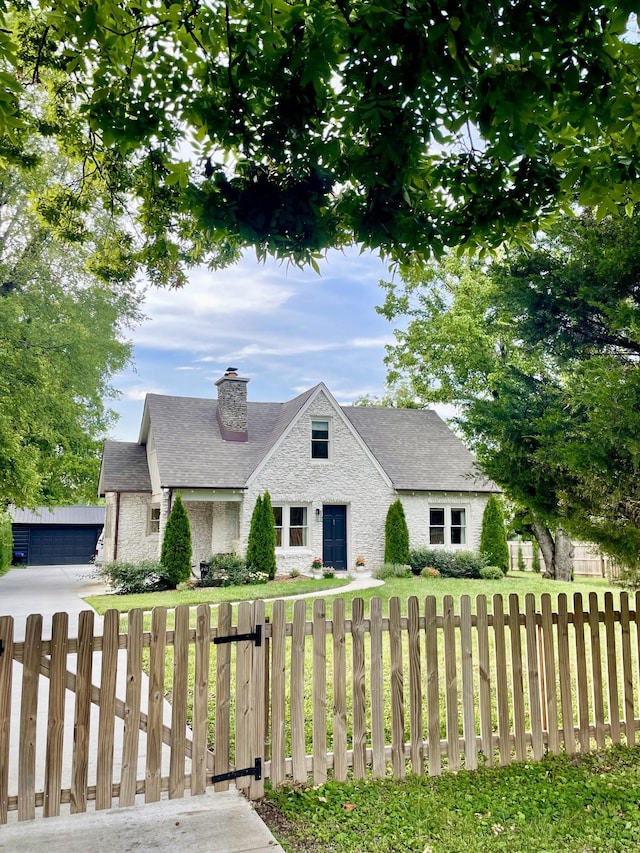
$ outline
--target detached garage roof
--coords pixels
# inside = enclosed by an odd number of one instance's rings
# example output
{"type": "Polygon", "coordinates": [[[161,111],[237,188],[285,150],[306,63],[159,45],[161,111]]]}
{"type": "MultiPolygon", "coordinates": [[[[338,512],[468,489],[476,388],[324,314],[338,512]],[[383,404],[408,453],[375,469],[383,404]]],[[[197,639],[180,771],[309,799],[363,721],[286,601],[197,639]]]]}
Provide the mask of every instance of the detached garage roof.
{"type": "Polygon", "coordinates": [[[9,508],[9,513],[12,519],[13,524],[20,524],[35,525],[39,524],[72,525],[104,525],[105,517],[105,506],[94,506],[76,505],[74,506],[52,507],[40,507],[34,510],[25,509],[9,508]]]}

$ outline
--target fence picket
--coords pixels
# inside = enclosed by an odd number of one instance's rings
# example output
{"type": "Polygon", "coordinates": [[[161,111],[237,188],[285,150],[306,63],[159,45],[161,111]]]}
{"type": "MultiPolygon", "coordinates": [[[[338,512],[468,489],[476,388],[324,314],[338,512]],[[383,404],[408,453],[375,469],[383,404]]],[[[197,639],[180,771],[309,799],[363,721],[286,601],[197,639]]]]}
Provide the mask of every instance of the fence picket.
{"type": "Polygon", "coordinates": [[[211,637],[210,624],[211,614],[210,607],[206,604],[202,604],[197,607],[196,624],[194,680],[193,693],[193,727],[191,773],[191,795],[203,794],[206,788],[207,758],[209,672],[211,637]]]}
{"type": "Polygon", "coordinates": [[[558,620],[557,624],[558,638],[558,659],[563,738],[565,749],[569,754],[574,754],[576,750],[572,697],[568,634],[568,620],[567,597],[565,593],[560,593],[558,597],[558,620]]]}
{"type": "Polygon", "coordinates": [[[609,592],[605,592],[605,629],[607,660],[609,709],[610,736],[614,744],[619,743],[621,734],[620,722],[619,695],[617,673],[617,653],[615,631],[615,617],[613,607],[613,595],[609,592]]]}
{"type": "MultiPolygon", "coordinates": [[[[431,776],[439,775],[441,771],[440,730],[439,672],[436,601],[435,596],[428,596],[425,600],[425,636],[428,730],[428,771],[431,776]]],[[[412,764],[412,771],[422,773],[422,761],[418,772],[412,764]]]]}
{"type": "Polygon", "coordinates": [[[390,657],[391,711],[391,737],[392,769],[394,778],[401,779],[405,777],[406,769],[404,745],[404,705],[403,682],[403,665],[401,619],[400,599],[394,595],[389,601],[389,635],[390,657]]]}
{"type": "MultiPolygon", "coordinates": [[[[216,689],[214,774],[218,775],[228,772],[230,764],[231,709],[230,705],[231,689],[231,644],[225,643],[216,646],[216,689]]],[[[232,608],[230,603],[222,602],[218,608],[217,637],[228,636],[231,632],[231,626],[232,608]]],[[[215,784],[214,791],[224,791],[229,789],[229,781],[220,781],[215,784]]]]}
{"type": "MultiPolygon", "coordinates": [[[[140,725],[142,670],[142,649],[143,613],[141,609],[133,609],[128,614],[127,647],[127,679],[125,699],[125,714],[119,802],[120,806],[131,806],[135,804],[140,725]]],[[[176,695],[174,686],[173,702],[176,703],[176,695]]],[[[185,738],[186,736],[186,714],[185,716],[185,738]]],[[[180,695],[178,691],[177,699],[179,703],[180,695]]]]}
{"type": "Polygon", "coordinates": [[[378,597],[373,597],[370,603],[370,654],[371,658],[370,673],[371,719],[372,769],[373,778],[384,778],[386,774],[384,716],[383,652],[382,629],[382,600],[378,597]]]}
{"type": "Polygon", "coordinates": [[[473,675],[471,600],[467,594],[460,597],[460,626],[463,721],[465,764],[465,769],[472,770],[477,769],[477,743],[475,725],[475,693],[473,675]]]}
{"type": "Polygon", "coordinates": [[[188,605],[179,605],[175,610],[173,675],[172,692],[171,733],[169,780],[169,799],[184,797],[185,785],[186,710],[187,702],[188,678],[189,637],[189,618],[190,610],[188,605]]]}
{"type": "Polygon", "coordinates": [[[479,700],[481,739],[481,748],[487,764],[490,768],[494,764],[491,694],[490,661],[488,626],[487,599],[485,595],[477,595],[476,601],[477,638],[478,650],[479,700]]]}
{"type": "MultiPolygon", "coordinates": [[[[252,720],[251,721],[253,746],[251,766],[257,758],[264,764],[265,752],[266,717],[265,710],[265,685],[267,648],[263,641],[260,645],[254,644],[252,648],[251,707],[252,720]]],[[[253,603],[252,611],[252,632],[260,626],[263,638],[265,633],[265,601],[258,600],[253,603]]],[[[249,798],[253,800],[261,799],[264,795],[264,777],[262,773],[260,780],[250,776],[250,783],[248,793],[249,798]]]]}
{"type": "Polygon", "coordinates": [[[305,638],[306,604],[304,600],[296,600],[294,604],[292,633],[290,694],[291,698],[291,739],[293,778],[296,782],[306,783],[307,779],[305,739],[304,681],[305,661],[305,638]]]}
{"type": "Polygon", "coordinates": [[[445,672],[445,701],[447,744],[447,766],[450,771],[457,771],[459,767],[459,747],[458,686],[456,666],[456,649],[453,596],[447,595],[443,597],[443,637],[445,672]]]}
{"type": "Polygon", "coordinates": [[[52,626],[47,736],[45,763],[44,803],[43,817],[59,816],[60,811],[64,733],[65,691],[68,641],[68,613],[57,613],[53,615],[52,626]]]}
{"type": "Polygon", "coordinates": [[[18,820],[32,820],[35,816],[35,778],[36,756],[36,734],[39,672],[42,642],[42,615],[34,614],[27,617],[23,663],[22,696],[20,719],[18,810],[18,820]]]}
{"type": "Polygon", "coordinates": [[[347,757],[347,702],[346,669],[345,614],[345,600],[337,597],[333,602],[333,660],[334,664],[333,673],[333,698],[334,702],[333,725],[334,776],[337,781],[345,781],[347,777],[348,766],[347,757]]]}
{"type": "Polygon", "coordinates": [[[275,788],[285,780],[285,708],[286,686],[285,678],[286,660],[286,647],[285,624],[286,617],[285,604],[283,600],[273,602],[271,625],[271,756],[271,781],[275,788]]]}
{"type": "Polygon", "coordinates": [[[313,723],[313,779],[315,785],[325,784],[327,777],[327,727],[326,722],[327,716],[326,675],[326,608],[324,599],[314,599],[313,604],[313,705],[312,711],[313,723]]]}
{"type": "Polygon", "coordinates": [[[525,716],[523,677],[522,650],[519,601],[518,594],[512,593],[509,597],[509,617],[512,675],[512,692],[516,761],[523,761],[526,757],[526,739],[525,716]]]}
{"type": "Polygon", "coordinates": [[[507,673],[507,665],[505,631],[504,606],[502,595],[494,594],[493,599],[493,618],[496,671],[496,685],[498,720],[498,731],[500,762],[501,766],[505,766],[511,763],[510,729],[509,714],[509,699],[507,673]]]}
{"type": "MultiPolygon", "coordinates": [[[[98,748],[96,778],[96,810],[112,808],[112,797],[113,777],[116,685],[118,659],[119,621],[120,613],[116,610],[108,610],[103,619],[100,688],[100,703],[98,729],[98,748]]],[[[50,660],[52,665],[50,691],[54,683],[54,654],[50,660]]],[[[53,783],[59,792],[59,784],[53,783]]]]}
{"type": "Polygon", "coordinates": [[[543,654],[545,678],[544,683],[544,697],[546,713],[547,747],[552,754],[558,754],[560,750],[560,741],[558,727],[556,672],[556,666],[553,627],[553,618],[551,608],[551,599],[549,593],[544,593],[541,597],[543,654]]]}
{"type": "Polygon", "coordinates": [[[588,692],[586,661],[586,649],[584,631],[584,624],[585,620],[581,593],[574,593],[574,625],[576,656],[576,676],[578,700],[578,738],[581,752],[588,752],[590,748],[590,738],[588,692]]]}
{"type": "Polygon", "coordinates": [[[160,801],[162,781],[162,762],[164,689],[166,640],[166,608],[157,607],[152,610],[150,641],[147,732],[146,747],[145,803],[160,801]]]}
{"type": "Polygon", "coordinates": [[[635,731],[634,706],[631,652],[630,619],[628,593],[623,591],[620,596],[620,614],[622,649],[623,673],[624,713],[626,741],[628,745],[635,745],[635,731]]]}
{"type": "Polygon", "coordinates": [[[599,606],[597,593],[593,592],[589,596],[589,618],[591,650],[592,673],[591,674],[596,746],[599,750],[605,747],[605,718],[600,637],[599,606]]]}
{"type": "Polygon", "coordinates": [[[534,760],[540,760],[544,753],[544,749],[542,729],[541,694],[541,686],[539,669],[538,636],[535,603],[535,595],[527,594],[525,598],[525,630],[527,654],[529,710],[532,741],[532,748],[534,760]]]}
{"type": "Polygon", "coordinates": [[[0,655],[0,825],[6,824],[8,819],[8,807],[9,791],[8,786],[9,752],[11,729],[10,723],[11,719],[13,658],[13,634],[14,624],[12,616],[1,616],[0,621],[0,643],[5,652],[0,655]]]}
{"type": "Polygon", "coordinates": [[[353,733],[353,774],[356,779],[363,779],[366,775],[366,718],[365,695],[365,655],[364,632],[364,602],[362,598],[353,598],[352,603],[352,649],[353,733]]]}
{"type": "MultiPolygon", "coordinates": [[[[236,703],[235,714],[236,718],[235,755],[235,765],[236,769],[248,768],[254,764],[254,757],[252,753],[251,689],[253,646],[251,640],[244,640],[236,643],[236,703]]],[[[252,604],[248,601],[243,601],[238,605],[237,630],[239,634],[251,633],[252,627],[252,604]]],[[[240,777],[236,782],[236,787],[240,789],[248,788],[250,784],[249,777],[240,777]]]]}
{"type": "MultiPolygon", "coordinates": [[[[410,732],[410,754],[412,771],[418,775],[422,775],[424,760],[423,731],[422,704],[422,686],[419,617],[419,602],[417,597],[411,596],[408,601],[407,609],[409,676],[410,732]]],[[[439,754],[439,733],[438,735],[438,756],[439,754]]]]}
{"type": "Polygon", "coordinates": [[[93,658],[94,616],[93,611],[83,611],[79,614],[78,627],[78,637],[75,687],[74,742],[72,762],[71,801],[70,809],[72,814],[85,812],[87,805],[88,764],[89,748],[91,692],[93,658]]]}

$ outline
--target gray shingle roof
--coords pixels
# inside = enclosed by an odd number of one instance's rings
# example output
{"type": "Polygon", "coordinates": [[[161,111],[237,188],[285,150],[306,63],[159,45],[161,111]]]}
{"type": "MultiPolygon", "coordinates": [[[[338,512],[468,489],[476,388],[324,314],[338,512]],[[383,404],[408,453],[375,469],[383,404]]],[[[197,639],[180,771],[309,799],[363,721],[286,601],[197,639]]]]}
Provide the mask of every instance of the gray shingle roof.
{"type": "Polygon", "coordinates": [[[105,506],[97,506],[74,505],[75,506],[51,507],[40,507],[33,510],[10,507],[9,511],[13,524],[28,524],[32,525],[40,524],[75,525],[103,525],[105,518],[105,506]]]}
{"type": "MultiPolygon", "coordinates": [[[[218,402],[213,399],[147,394],[143,423],[148,423],[152,431],[162,487],[178,488],[229,489],[244,488],[249,477],[317,389],[317,385],[292,400],[283,403],[247,402],[248,442],[227,442],[222,439],[216,416],[218,402]]],[[[441,491],[497,491],[496,487],[478,473],[473,457],[435,412],[428,410],[407,410],[386,408],[345,406],[342,410],[398,490],[441,491]]],[[[106,442],[104,450],[101,480],[101,494],[110,491],[151,490],[144,445],[114,442],[106,442]]]]}
{"type": "Polygon", "coordinates": [[[145,446],[136,443],[107,441],[104,446],[101,468],[100,481],[100,495],[112,491],[151,492],[151,484],[145,446]]]}
{"type": "Polygon", "coordinates": [[[476,465],[475,459],[460,440],[433,410],[403,409],[377,407],[343,406],[342,409],[386,472],[397,490],[434,491],[498,491],[497,487],[483,476],[476,465]]]}

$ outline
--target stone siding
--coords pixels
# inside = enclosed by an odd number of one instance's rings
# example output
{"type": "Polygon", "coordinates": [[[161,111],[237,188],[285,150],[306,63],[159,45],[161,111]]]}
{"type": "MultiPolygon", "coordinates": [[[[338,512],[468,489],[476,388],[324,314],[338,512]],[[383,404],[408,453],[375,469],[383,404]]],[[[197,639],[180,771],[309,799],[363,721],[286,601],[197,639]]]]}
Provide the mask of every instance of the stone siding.
{"type": "Polygon", "coordinates": [[[148,507],[151,503],[150,495],[145,493],[120,493],[120,517],[118,527],[118,537],[116,559],[123,562],[140,562],[144,560],[158,560],[159,537],[158,533],[147,534],[148,507]]]}
{"type": "Polygon", "coordinates": [[[445,550],[460,550],[477,551],[479,547],[483,514],[489,495],[480,493],[450,492],[432,493],[402,494],[400,496],[404,508],[410,535],[410,548],[439,548],[445,550]],[[466,520],[466,543],[461,545],[450,545],[449,540],[449,513],[452,508],[465,510],[466,520]],[[446,545],[433,545],[429,544],[430,508],[445,508],[446,545]]]}
{"type": "Polygon", "coordinates": [[[192,564],[197,572],[200,562],[208,559],[211,554],[211,536],[213,512],[211,502],[185,502],[184,504],[190,524],[192,544],[192,564]]]}

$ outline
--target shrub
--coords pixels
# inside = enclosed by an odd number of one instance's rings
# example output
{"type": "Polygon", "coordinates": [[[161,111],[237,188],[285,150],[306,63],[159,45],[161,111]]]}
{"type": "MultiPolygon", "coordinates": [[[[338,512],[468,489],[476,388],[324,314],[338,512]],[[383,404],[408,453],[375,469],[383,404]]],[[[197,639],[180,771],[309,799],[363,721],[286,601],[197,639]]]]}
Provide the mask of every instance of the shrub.
{"type": "Polygon", "coordinates": [[[405,578],[411,576],[411,570],[410,565],[384,562],[373,571],[373,577],[379,579],[383,580],[391,578],[405,578]]]}
{"type": "Polygon", "coordinates": [[[420,573],[420,577],[431,578],[437,578],[441,577],[441,573],[435,568],[430,566],[426,566],[420,573]]]}
{"type": "Polygon", "coordinates": [[[327,579],[331,579],[335,577],[335,572],[332,568],[328,567],[323,570],[322,575],[323,573],[323,578],[327,579]]]}
{"type": "Polygon", "coordinates": [[[501,504],[497,496],[491,495],[488,501],[483,515],[480,545],[480,552],[485,558],[487,564],[500,566],[505,574],[509,567],[509,552],[503,514],[501,504]]]}
{"type": "Polygon", "coordinates": [[[540,552],[536,542],[534,542],[533,545],[532,570],[533,572],[537,573],[541,573],[540,552]]]}
{"type": "Polygon", "coordinates": [[[12,522],[10,516],[5,512],[0,512],[0,576],[4,575],[8,570],[12,562],[13,548],[12,522]]]}
{"type": "Polygon", "coordinates": [[[264,582],[268,579],[266,573],[256,571],[249,567],[243,558],[233,554],[221,553],[212,556],[206,563],[207,568],[198,585],[205,587],[218,587],[237,586],[264,582]]]}
{"type": "Polygon", "coordinates": [[[160,561],[162,565],[161,579],[167,588],[176,588],[178,584],[187,580],[191,573],[191,565],[192,549],[190,527],[186,511],[179,494],[174,500],[165,529],[161,552],[160,561]]]}
{"type": "Polygon", "coordinates": [[[99,569],[98,574],[107,582],[114,592],[121,595],[152,592],[160,589],[163,585],[160,579],[163,568],[159,561],[143,561],[139,563],[116,562],[106,563],[99,569]]]}
{"type": "Polygon", "coordinates": [[[289,576],[294,579],[300,577],[300,571],[296,568],[292,568],[289,572],[289,576]]]}
{"type": "Polygon", "coordinates": [[[254,572],[265,573],[269,579],[275,578],[276,568],[275,546],[276,540],[274,516],[269,493],[268,491],[262,496],[257,497],[252,516],[247,546],[246,559],[247,564],[254,572]]]}
{"type": "Polygon", "coordinates": [[[500,567],[494,566],[484,566],[480,571],[480,575],[481,579],[486,580],[500,580],[504,578],[504,573],[500,567]]]}
{"type": "Polygon", "coordinates": [[[525,571],[526,567],[524,558],[521,544],[519,542],[518,546],[517,557],[517,565],[518,571],[523,572],[525,571]]]}
{"type": "Polygon", "coordinates": [[[486,558],[471,551],[447,551],[436,549],[415,549],[410,552],[410,564],[412,572],[417,575],[421,574],[424,568],[429,567],[436,569],[442,577],[463,578],[479,578],[481,569],[487,564],[486,558]]]}
{"type": "Polygon", "coordinates": [[[403,506],[398,498],[390,506],[387,513],[385,528],[385,544],[384,563],[405,565],[409,564],[409,534],[403,506]]]}

